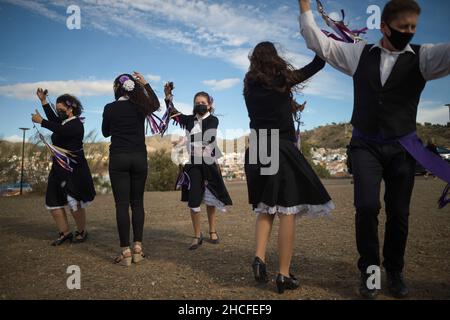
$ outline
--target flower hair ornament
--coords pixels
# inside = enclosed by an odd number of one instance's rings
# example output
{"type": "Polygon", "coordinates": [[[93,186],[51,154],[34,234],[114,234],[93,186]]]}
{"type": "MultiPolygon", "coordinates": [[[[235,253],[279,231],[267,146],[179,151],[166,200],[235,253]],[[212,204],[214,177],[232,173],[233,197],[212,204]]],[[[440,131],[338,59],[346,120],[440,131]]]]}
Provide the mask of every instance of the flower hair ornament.
{"type": "Polygon", "coordinates": [[[134,81],[129,78],[128,76],[124,75],[119,78],[119,81],[125,91],[130,92],[134,90],[135,86],[135,85],[134,81]]]}

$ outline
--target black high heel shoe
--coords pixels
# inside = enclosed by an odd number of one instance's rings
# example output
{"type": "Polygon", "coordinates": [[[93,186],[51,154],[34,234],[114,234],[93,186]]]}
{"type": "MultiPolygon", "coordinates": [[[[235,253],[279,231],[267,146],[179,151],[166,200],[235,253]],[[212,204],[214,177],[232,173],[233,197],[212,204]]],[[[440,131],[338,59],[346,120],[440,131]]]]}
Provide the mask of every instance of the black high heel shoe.
{"type": "Polygon", "coordinates": [[[296,277],[291,274],[290,273],[290,277],[286,277],[281,274],[278,274],[276,281],[277,289],[279,294],[283,294],[285,290],[293,290],[298,288],[299,286],[299,280],[295,278],[296,277]]]}
{"type": "Polygon", "coordinates": [[[266,283],[269,281],[268,278],[267,274],[266,265],[259,257],[255,257],[253,262],[252,265],[254,275],[255,279],[258,283],[266,283]]]}
{"type": "Polygon", "coordinates": [[[194,237],[192,238],[197,239],[197,243],[196,244],[192,244],[189,248],[189,250],[195,250],[199,248],[199,246],[201,246],[203,242],[203,235],[201,232],[200,237],[194,237]]]}
{"type": "Polygon", "coordinates": [[[59,238],[52,242],[51,245],[53,246],[57,246],[61,245],[67,240],[69,240],[71,243],[73,239],[73,235],[72,232],[71,232],[66,235],[62,232],[59,233],[59,238]]]}

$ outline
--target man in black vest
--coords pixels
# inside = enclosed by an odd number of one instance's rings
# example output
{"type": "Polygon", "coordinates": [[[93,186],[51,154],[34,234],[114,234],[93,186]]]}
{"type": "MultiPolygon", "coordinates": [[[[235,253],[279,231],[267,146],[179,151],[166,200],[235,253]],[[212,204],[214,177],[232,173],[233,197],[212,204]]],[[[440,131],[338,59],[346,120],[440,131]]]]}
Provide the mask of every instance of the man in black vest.
{"type": "Polygon", "coordinates": [[[354,176],[354,187],[356,214],[356,239],[359,256],[358,267],[361,273],[360,294],[366,298],[376,298],[378,290],[368,284],[368,267],[380,265],[378,230],[378,216],[380,208],[380,190],[381,180],[385,181],[385,207],[387,216],[383,252],[384,259],[383,263],[388,277],[388,289],[394,297],[402,298],[408,296],[408,289],[403,279],[404,257],[408,232],[409,207],[414,184],[415,160],[400,143],[404,137],[414,135],[416,128],[417,109],[426,81],[436,79],[450,74],[450,43],[435,45],[429,44],[420,46],[409,44],[414,35],[421,10],[418,4],[413,0],[390,0],[383,10],[381,28],[383,36],[379,43],[369,45],[364,42],[350,43],[339,42],[328,37],[319,29],[314,20],[310,5],[310,0],[299,0],[301,12],[301,31],[308,47],[337,69],[354,78],[354,108],[351,122],[354,128],[353,135],[350,145],[351,168],[354,176]]]}

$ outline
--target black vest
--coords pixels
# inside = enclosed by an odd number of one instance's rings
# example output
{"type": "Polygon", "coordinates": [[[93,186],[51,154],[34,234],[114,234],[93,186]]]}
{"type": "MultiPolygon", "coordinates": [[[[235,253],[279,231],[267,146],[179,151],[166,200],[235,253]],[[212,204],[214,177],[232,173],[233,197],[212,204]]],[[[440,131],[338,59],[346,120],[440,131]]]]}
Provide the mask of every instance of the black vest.
{"type": "Polygon", "coordinates": [[[381,134],[385,138],[389,139],[401,137],[416,130],[417,110],[421,95],[426,83],[420,71],[419,56],[420,46],[410,45],[415,53],[407,52],[400,55],[391,73],[384,86],[382,86],[380,72],[381,49],[377,47],[370,50],[373,45],[366,45],[360,59],[358,67],[353,77],[354,83],[354,108],[351,122],[354,127],[364,134],[371,135],[381,134]]]}

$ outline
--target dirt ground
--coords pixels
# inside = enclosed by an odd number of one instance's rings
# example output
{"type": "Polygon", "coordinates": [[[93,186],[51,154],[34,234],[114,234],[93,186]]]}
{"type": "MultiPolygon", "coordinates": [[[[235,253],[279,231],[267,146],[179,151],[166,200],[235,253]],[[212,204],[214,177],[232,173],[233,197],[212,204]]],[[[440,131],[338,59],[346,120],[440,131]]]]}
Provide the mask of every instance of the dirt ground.
{"type": "MultiPolygon", "coordinates": [[[[89,240],[83,244],[65,244],[59,247],[50,247],[50,242],[57,234],[54,223],[43,205],[43,197],[29,196],[0,199],[0,299],[263,299],[357,299],[358,272],[355,265],[357,259],[354,235],[353,191],[349,180],[324,181],[337,207],[331,218],[302,218],[297,220],[297,235],[292,271],[301,280],[301,288],[278,295],[275,291],[274,279],[277,269],[276,237],[278,228],[275,226],[267,256],[271,282],[262,288],[254,284],[251,267],[254,251],[254,216],[249,210],[245,183],[230,183],[228,187],[235,205],[225,214],[219,216],[218,229],[222,244],[214,245],[207,242],[196,251],[187,251],[192,231],[189,215],[185,205],[179,201],[179,192],[149,193],[145,195],[146,218],[144,236],[144,243],[147,259],[140,265],[133,265],[129,268],[114,265],[111,260],[118,252],[118,235],[116,229],[113,199],[111,195],[98,196],[88,210],[89,240]],[[68,290],[66,285],[68,265],[78,265],[81,269],[81,290],[68,290]]],[[[405,273],[411,292],[410,299],[450,299],[450,207],[438,211],[436,202],[444,184],[437,180],[418,178],[414,192],[410,220],[410,234],[406,257],[407,263],[405,273]]],[[[383,211],[380,215],[380,240],[383,235],[385,216],[383,211]]],[[[208,234],[206,215],[203,211],[203,234],[208,234]]],[[[383,291],[379,299],[390,299],[383,291]]],[[[385,282],[383,271],[383,287],[385,282]]]]}

